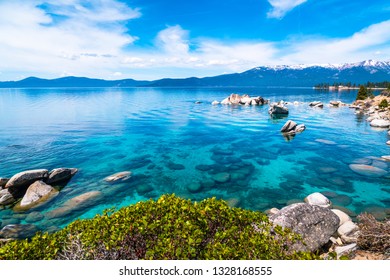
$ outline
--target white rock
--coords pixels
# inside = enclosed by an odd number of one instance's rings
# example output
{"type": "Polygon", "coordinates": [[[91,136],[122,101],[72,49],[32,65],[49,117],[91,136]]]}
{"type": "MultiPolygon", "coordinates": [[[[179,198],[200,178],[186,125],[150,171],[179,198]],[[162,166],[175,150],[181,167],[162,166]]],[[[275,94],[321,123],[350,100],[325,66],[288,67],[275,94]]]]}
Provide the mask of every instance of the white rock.
{"type": "Polygon", "coordinates": [[[215,105],[219,105],[221,103],[215,100],[210,104],[215,105]]]}
{"type": "Polygon", "coordinates": [[[338,246],[335,248],[335,252],[336,252],[338,259],[341,256],[346,255],[351,253],[357,249],[357,244],[355,243],[350,244],[345,246],[338,246]]]}
{"type": "Polygon", "coordinates": [[[305,202],[311,205],[315,205],[327,208],[331,208],[331,204],[330,200],[320,193],[316,192],[309,195],[304,199],[305,202]]]}
{"type": "Polygon", "coordinates": [[[232,104],[230,101],[229,97],[228,97],[223,100],[221,102],[222,105],[228,105],[232,104]]]}
{"type": "Polygon", "coordinates": [[[390,121],[381,119],[375,119],[370,122],[370,126],[374,127],[387,128],[390,126],[390,121]]]}
{"type": "Polygon", "coordinates": [[[352,235],[359,230],[359,228],[355,223],[351,221],[347,221],[340,226],[337,231],[340,237],[341,236],[348,236],[352,235]]]}
{"type": "Polygon", "coordinates": [[[298,106],[299,104],[299,102],[298,101],[294,101],[293,104],[293,105],[298,106]]]}
{"type": "Polygon", "coordinates": [[[348,221],[352,221],[352,220],[349,215],[342,211],[337,209],[331,209],[331,211],[332,211],[338,216],[340,220],[340,224],[339,224],[340,226],[346,222],[348,221]]]}

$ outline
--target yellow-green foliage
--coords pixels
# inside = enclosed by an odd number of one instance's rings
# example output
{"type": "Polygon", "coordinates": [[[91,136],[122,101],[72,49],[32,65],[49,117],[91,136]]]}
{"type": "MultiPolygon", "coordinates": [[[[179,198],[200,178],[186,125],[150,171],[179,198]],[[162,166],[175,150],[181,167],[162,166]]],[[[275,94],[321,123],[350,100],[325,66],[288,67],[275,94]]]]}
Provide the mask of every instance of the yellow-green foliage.
{"type": "Polygon", "coordinates": [[[171,195],[164,195],[156,201],[151,200],[123,208],[118,211],[107,211],[102,215],[97,215],[92,219],[75,221],[62,230],[53,234],[38,234],[29,241],[12,241],[0,248],[0,259],[313,259],[318,257],[313,254],[290,252],[287,247],[297,237],[291,233],[283,231],[279,228],[272,229],[267,217],[261,212],[252,211],[229,207],[224,201],[213,198],[198,202],[193,202],[171,195]]]}

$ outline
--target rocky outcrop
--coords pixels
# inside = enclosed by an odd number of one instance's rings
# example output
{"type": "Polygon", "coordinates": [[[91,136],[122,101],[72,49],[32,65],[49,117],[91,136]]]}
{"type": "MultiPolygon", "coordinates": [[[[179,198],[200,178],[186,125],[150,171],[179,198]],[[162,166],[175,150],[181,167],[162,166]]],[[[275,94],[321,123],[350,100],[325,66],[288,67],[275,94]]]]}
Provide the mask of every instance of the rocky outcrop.
{"type": "Polygon", "coordinates": [[[302,242],[298,241],[292,245],[292,250],[301,251],[314,251],[318,249],[328,242],[330,238],[337,230],[340,222],[338,217],[329,209],[315,205],[310,205],[306,203],[296,203],[283,208],[277,213],[271,216],[270,215],[270,220],[274,225],[278,225],[284,228],[289,228],[294,232],[301,235],[303,239],[302,242]]]}
{"type": "Polygon", "coordinates": [[[37,170],[30,170],[21,172],[16,174],[10,178],[10,179],[5,186],[6,189],[9,189],[9,191],[17,200],[17,198],[21,198],[24,194],[29,186],[33,183],[38,180],[46,179],[48,176],[48,170],[46,169],[39,169],[37,170]]]}
{"type": "MultiPolygon", "coordinates": [[[[261,97],[260,96],[256,97],[251,97],[247,94],[241,95],[233,93],[231,95],[223,100],[222,100],[220,104],[225,105],[263,105],[268,103],[268,101],[261,97]]],[[[218,101],[214,101],[213,100],[212,105],[218,105],[218,101]]]]}
{"type": "Polygon", "coordinates": [[[270,107],[268,111],[270,115],[287,115],[289,112],[287,107],[285,107],[284,102],[280,102],[276,103],[275,102],[270,104],[270,107]]]}
{"type": "Polygon", "coordinates": [[[131,177],[132,173],[131,171],[121,171],[123,172],[119,172],[106,177],[105,179],[104,177],[104,181],[108,182],[125,181],[129,179],[131,177]]]}
{"type": "Polygon", "coordinates": [[[290,135],[294,135],[303,131],[306,129],[305,125],[303,124],[298,125],[297,123],[291,120],[288,120],[281,129],[281,132],[284,134],[290,135]]]}
{"type": "MultiPolygon", "coordinates": [[[[22,198],[23,203],[19,203],[18,210],[22,210],[28,204],[35,205],[41,201],[34,200],[39,197],[46,201],[46,195],[42,195],[41,190],[43,193],[47,185],[60,186],[65,186],[68,181],[79,171],[75,168],[57,168],[50,171],[50,172],[46,169],[29,170],[17,173],[9,179],[2,178],[3,190],[0,186],[0,205],[9,205],[15,203],[18,199],[22,198]],[[28,198],[24,197],[28,189],[32,184],[34,191],[28,193],[28,198]],[[40,181],[37,186],[33,184],[40,181]],[[35,199],[31,198],[35,196],[35,199]]],[[[51,192],[52,195],[54,192],[51,192]]]]}
{"type": "Polygon", "coordinates": [[[46,181],[47,184],[52,185],[60,183],[68,182],[78,171],[78,169],[74,168],[58,168],[51,170],[46,181]]]}

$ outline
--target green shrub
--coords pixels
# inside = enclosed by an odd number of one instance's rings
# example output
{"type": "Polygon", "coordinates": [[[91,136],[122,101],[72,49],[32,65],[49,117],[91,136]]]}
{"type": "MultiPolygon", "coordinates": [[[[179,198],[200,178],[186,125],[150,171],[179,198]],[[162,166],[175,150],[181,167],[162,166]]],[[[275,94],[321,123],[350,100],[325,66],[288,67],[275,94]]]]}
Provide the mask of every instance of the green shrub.
{"type": "Polygon", "coordinates": [[[290,251],[288,245],[299,237],[278,227],[273,228],[265,215],[260,212],[228,207],[226,202],[213,198],[198,202],[193,202],[179,198],[174,195],[164,195],[156,201],[150,200],[123,208],[118,211],[108,210],[104,214],[96,216],[92,219],[75,221],[62,230],[53,234],[38,234],[30,240],[12,241],[0,248],[0,259],[165,259],[169,260],[176,259],[315,259],[319,257],[311,253],[295,252],[290,251]]]}
{"type": "Polygon", "coordinates": [[[379,107],[383,109],[383,108],[387,108],[389,105],[387,99],[382,99],[380,103],[379,102],[379,107]]]}

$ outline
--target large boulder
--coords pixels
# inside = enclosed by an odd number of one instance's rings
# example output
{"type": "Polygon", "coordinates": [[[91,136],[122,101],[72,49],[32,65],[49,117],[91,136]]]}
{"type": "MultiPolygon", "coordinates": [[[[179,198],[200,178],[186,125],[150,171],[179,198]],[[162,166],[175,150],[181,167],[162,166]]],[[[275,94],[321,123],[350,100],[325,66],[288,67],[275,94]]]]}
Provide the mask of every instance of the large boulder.
{"type": "Polygon", "coordinates": [[[283,208],[277,213],[271,216],[270,220],[274,225],[278,225],[284,228],[289,228],[294,232],[301,235],[303,239],[302,241],[298,241],[291,245],[291,249],[297,251],[315,251],[327,243],[332,235],[337,231],[339,224],[339,218],[329,209],[315,205],[311,205],[306,203],[295,203],[283,208]]]}
{"type": "Polygon", "coordinates": [[[20,203],[20,207],[25,208],[30,208],[44,202],[54,196],[59,192],[51,186],[47,184],[42,181],[37,181],[30,185],[22,199],[20,203]]]}
{"type": "Polygon", "coordinates": [[[11,177],[10,179],[5,186],[5,188],[8,188],[10,193],[16,198],[18,198],[22,197],[25,193],[28,187],[33,183],[38,180],[46,179],[48,176],[48,170],[44,169],[40,169],[36,170],[31,170],[20,172],[11,177]]]}
{"type": "Polygon", "coordinates": [[[271,103],[270,106],[269,111],[268,109],[269,114],[274,115],[285,115],[289,113],[288,108],[283,105],[285,104],[281,103],[271,103]]]}
{"type": "Polygon", "coordinates": [[[74,168],[58,168],[51,170],[46,181],[46,183],[52,185],[60,183],[67,182],[78,172],[78,169],[74,168]]]}

